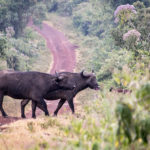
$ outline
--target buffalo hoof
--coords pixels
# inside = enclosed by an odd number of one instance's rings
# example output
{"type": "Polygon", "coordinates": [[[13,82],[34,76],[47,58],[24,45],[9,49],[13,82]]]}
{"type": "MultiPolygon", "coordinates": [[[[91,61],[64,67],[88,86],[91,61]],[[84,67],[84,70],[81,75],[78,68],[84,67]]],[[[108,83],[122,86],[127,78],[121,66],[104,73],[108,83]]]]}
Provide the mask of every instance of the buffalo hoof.
{"type": "Polygon", "coordinates": [[[45,113],[45,116],[49,116],[49,113],[45,113]]]}
{"type": "Polygon", "coordinates": [[[10,117],[7,115],[2,116],[5,118],[6,118],[10,117]]]}
{"type": "Polygon", "coordinates": [[[25,119],[26,118],[25,114],[24,116],[21,116],[21,118],[25,119]]]}
{"type": "Polygon", "coordinates": [[[2,116],[5,118],[8,118],[9,117],[5,112],[3,114],[2,112],[2,116]]]}
{"type": "Polygon", "coordinates": [[[53,117],[57,117],[57,114],[55,113],[54,112],[53,117]]]}
{"type": "Polygon", "coordinates": [[[36,116],[32,116],[33,119],[36,119],[36,116]]]}

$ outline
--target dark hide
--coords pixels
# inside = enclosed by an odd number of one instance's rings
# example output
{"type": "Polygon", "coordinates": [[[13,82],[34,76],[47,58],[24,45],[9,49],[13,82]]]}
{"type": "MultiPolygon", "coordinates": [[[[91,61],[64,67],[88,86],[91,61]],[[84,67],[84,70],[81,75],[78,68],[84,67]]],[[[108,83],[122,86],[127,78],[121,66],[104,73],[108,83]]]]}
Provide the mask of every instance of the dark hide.
{"type": "MultiPolygon", "coordinates": [[[[72,90],[57,90],[53,92],[49,92],[48,94],[44,96],[44,99],[49,100],[56,100],[60,99],[60,100],[56,109],[54,113],[54,115],[58,115],[57,114],[59,110],[66,101],[66,99],[72,111],[73,114],[74,112],[74,106],[73,99],[76,95],[78,93],[83,90],[87,88],[92,88],[90,89],[98,90],[99,88],[98,84],[96,80],[96,75],[95,77],[94,73],[86,74],[82,71],[81,73],[74,73],[64,72],[59,74],[63,74],[67,75],[70,80],[73,79],[76,85],[76,87],[72,90]]],[[[25,117],[24,110],[25,106],[27,105],[30,100],[23,100],[21,103],[21,107],[22,117],[25,117]]],[[[39,104],[41,103],[37,103],[37,106],[41,109],[43,110],[43,107],[39,104]]],[[[35,104],[32,103],[32,107],[34,107],[35,104]]]]}
{"type": "MultiPolygon", "coordinates": [[[[6,95],[16,99],[30,99],[34,102],[39,104],[42,106],[45,113],[45,115],[49,115],[47,108],[47,106],[43,98],[46,95],[51,92],[55,90],[62,89],[74,89],[75,86],[76,85],[69,81],[68,82],[68,77],[64,75],[52,75],[44,73],[36,72],[26,72],[4,71],[0,71],[0,110],[2,114],[2,116],[6,117],[7,115],[4,110],[2,106],[3,102],[3,97],[6,95]]],[[[35,113],[33,113],[32,117],[35,117],[35,113]]]]}

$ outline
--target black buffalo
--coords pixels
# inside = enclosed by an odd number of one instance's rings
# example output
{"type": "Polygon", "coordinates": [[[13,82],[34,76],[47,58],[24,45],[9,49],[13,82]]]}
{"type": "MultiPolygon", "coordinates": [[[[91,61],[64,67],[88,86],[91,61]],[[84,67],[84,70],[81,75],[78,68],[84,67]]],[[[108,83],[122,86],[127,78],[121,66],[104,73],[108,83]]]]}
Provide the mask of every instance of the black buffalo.
{"type": "MultiPolygon", "coordinates": [[[[89,74],[85,74],[83,70],[81,73],[74,73],[64,72],[59,74],[64,74],[68,76],[70,78],[75,81],[76,87],[72,90],[58,90],[51,92],[50,92],[46,95],[43,97],[47,100],[55,100],[60,99],[60,100],[56,109],[54,113],[54,115],[58,115],[57,114],[59,110],[66,101],[66,99],[71,109],[72,113],[74,113],[74,106],[73,99],[76,95],[79,92],[87,88],[90,88],[95,90],[99,90],[99,86],[96,80],[96,77],[94,73],[93,72],[89,74]]],[[[25,118],[24,110],[26,105],[27,105],[30,100],[23,100],[21,103],[21,109],[22,117],[25,118]]],[[[32,111],[35,111],[35,105],[37,105],[40,109],[44,110],[42,105],[39,103],[32,103],[32,111]]]]}
{"type": "MultiPolygon", "coordinates": [[[[3,102],[3,97],[6,95],[16,99],[30,99],[33,101],[38,102],[42,107],[45,113],[45,115],[49,115],[49,113],[47,109],[47,106],[43,98],[46,95],[50,92],[60,89],[73,89],[75,86],[75,84],[71,82],[73,81],[68,80],[68,76],[64,75],[52,75],[44,73],[38,72],[32,72],[4,71],[0,71],[0,110],[2,114],[3,117],[6,117],[7,115],[4,110],[2,106],[3,102]]],[[[31,117],[35,117],[35,113],[34,115],[31,117]]]]}

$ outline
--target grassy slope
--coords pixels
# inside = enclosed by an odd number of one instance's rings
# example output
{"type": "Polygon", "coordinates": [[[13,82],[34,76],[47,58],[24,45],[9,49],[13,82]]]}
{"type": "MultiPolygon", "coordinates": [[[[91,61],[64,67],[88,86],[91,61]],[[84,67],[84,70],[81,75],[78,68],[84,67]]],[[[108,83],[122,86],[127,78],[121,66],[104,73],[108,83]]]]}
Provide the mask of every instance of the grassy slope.
{"type": "MultiPolygon", "coordinates": [[[[105,147],[115,149],[115,138],[116,126],[117,126],[114,112],[114,108],[116,104],[114,100],[118,98],[118,95],[112,94],[111,93],[104,96],[99,96],[99,98],[91,103],[85,103],[82,106],[82,111],[80,107],[77,107],[76,112],[77,112],[76,116],[71,115],[70,113],[68,114],[59,115],[57,118],[51,117],[46,117],[42,116],[35,120],[31,119],[18,121],[7,126],[3,126],[4,130],[0,135],[0,141],[1,149],[4,150],[11,148],[11,150],[21,149],[22,150],[26,150],[30,149],[31,150],[42,149],[46,148],[52,150],[54,149],[59,150],[71,149],[72,150],[80,148],[84,150],[91,149],[94,144],[98,141],[100,142],[100,146],[103,150],[105,147]],[[111,104],[111,110],[110,107],[110,102],[111,104]]],[[[119,96],[122,97],[122,95],[119,96]]]]}

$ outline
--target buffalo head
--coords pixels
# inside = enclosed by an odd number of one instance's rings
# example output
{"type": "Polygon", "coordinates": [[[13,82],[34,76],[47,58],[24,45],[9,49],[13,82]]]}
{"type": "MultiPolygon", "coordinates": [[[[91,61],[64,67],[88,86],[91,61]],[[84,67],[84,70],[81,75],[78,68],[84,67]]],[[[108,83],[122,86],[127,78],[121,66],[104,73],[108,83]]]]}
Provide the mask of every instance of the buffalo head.
{"type": "Polygon", "coordinates": [[[70,77],[65,74],[60,74],[56,72],[55,71],[56,79],[57,80],[55,80],[57,84],[59,87],[60,88],[66,90],[72,90],[76,87],[75,83],[70,77]]]}
{"type": "Polygon", "coordinates": [[[82,77],[86,79],[86,82],[89,88],[96,90],[99,90],[100,88],[97,82],[96,77],[93,70],[92,73],[88,73],[88,74],[83,71],[82,70],[81,75],[82,77]]]}

